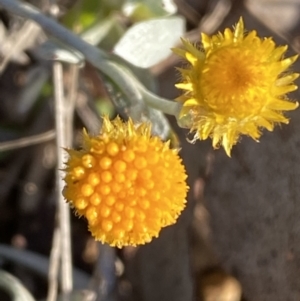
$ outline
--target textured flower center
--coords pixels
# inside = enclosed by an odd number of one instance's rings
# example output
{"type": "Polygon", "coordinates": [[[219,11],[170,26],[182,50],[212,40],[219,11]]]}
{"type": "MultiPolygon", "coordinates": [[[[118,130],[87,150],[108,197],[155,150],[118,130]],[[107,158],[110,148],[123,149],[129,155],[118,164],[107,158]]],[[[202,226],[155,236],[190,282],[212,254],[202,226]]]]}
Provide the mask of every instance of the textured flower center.
{"type": "Polygon", "coordinates": [[[252,53],[246,51],[240,47],[224,47],[212,54],[204,67],[202,76],[200,80],[200,86],[202,90],[203,97],[207,104],[215,113],[224,115],[233,118],[243,118],[252,114],[257,114],[265,104],[259,100],[268,89],[266,77],[269,77],[269,73],[265,69],[263,62],[261,62],[259,57],[252,53]]]}
{"type": "Polygon", "coordinates": [[[181,83],[175,85],[184,92],[177,100],[183,104],[180,116],[188,116],[191,121],[190,128],[195,134],[193,141],[197,139],[204,140],[211,136],[214,149],[222,145],[229,156],[233,145],[236,144],[240,135],[248,135],[257,141],[262,133],[262,128],[272,131],[276,123],[288,123],[288,119],[283,115],[284,111],[295,110],[299,103],[288,100],[286,94],[297,89],[294,80],[298,78],[300,74],[287,72],[289,68],[297,59],[297,55],[287,58],[283,58],[288,46],[276,46],[272,38],[258,38],[256,31],[245,32],[243,20],[241,17],[232,32],[228,27],[224,32],[211,36],[201,33],[202,49],[200,50],[189,42],[182,39],[184,49],[174,49],[173,51],[191,64],[187,68],[180,70],[183,78],[181,83]]]}
{"type": "Polygon", "coordinates": [[[72,205],[78,214],[86,218],[91,232],[96,239],[114,246],[118,246],[143,244],[150,241],[153,237],[157,237],[162,227],[173,224],[184,207],[187,188],[185,181],[186,177],[185,170],[178,155],[176,150],[171,150],[168,145],[157,137],[150,137],[151,125],[143,124],[135,128],[131,120],[127,125],[117,118],[111,122],[104,117],[104,126],[99,136],[91,137],[85,132],[83,149],[79,151],[69,150],[70,157],[66,165],[65,188],[63,193],[65,197],[72,205]]]}

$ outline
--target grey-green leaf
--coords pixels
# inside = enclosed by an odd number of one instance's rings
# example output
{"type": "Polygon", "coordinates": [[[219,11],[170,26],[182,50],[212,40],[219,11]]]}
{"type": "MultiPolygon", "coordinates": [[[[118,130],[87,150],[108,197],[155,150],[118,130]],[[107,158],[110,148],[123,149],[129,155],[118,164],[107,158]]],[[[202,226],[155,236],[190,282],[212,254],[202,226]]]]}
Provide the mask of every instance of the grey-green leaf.
{"type": "Polygon", "coordinates": [[[142,68],[148,68],[157,64],[168,57],[171,53],[170,49],[179,41],[185,30],[185,22],[183,18],[177,16],[175,17],[170,17],[166,18],[154,19],[138,23],[132,26],[125,34],[116,45],[114,49],[115,53],[132,64],[142,68]]]}

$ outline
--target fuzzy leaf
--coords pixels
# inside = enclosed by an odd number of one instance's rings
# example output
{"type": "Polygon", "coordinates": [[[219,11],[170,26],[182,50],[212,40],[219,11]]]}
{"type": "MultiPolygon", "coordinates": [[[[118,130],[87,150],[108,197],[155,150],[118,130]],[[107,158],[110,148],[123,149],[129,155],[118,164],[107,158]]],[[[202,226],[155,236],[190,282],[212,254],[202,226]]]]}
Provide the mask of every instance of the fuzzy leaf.
{"type": "Polygon", "coordinates": [[[184,20],[180,17],[171,17],[167,18],[155,19],[139,23],[131,27],[125,34],[117,44],[114,49],[115,53],[132,64],[142,68],[148,68],[157,64],[168,57],[171,53],[170,47],[171,48],[177,43],[184,32],[184,20]]]}

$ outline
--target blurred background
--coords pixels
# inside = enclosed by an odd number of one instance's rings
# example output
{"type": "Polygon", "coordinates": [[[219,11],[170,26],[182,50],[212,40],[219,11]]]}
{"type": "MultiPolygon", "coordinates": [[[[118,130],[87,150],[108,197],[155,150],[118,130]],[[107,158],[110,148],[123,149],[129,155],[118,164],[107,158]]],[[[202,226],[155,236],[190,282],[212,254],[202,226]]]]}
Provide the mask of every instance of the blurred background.
{"type": "MultiPolygon", "coordinates": [[[[48,285],[48,269],[56,218],[56,181],[57,155],[55,137],[55,113],[53,95],[54,91],[52,69],[53,59],[62,63],[64,94],[69,107],[74,106],[71,132],[74,148],[79,146],[83,126],[94,134],[100,129],[102,114],[139,117],[143,115],[152,122],[157,133],[180,148],[188,175],[189,192],[187,207],[175,225],[162,230],[160,236],[145,246],[117,249],[95,242],[88,232],[86,222],[71,214],[71,229],[74,290],[68,298],[75,301],[190,301],[194,300],[215,301],[295,301],[300,300],[300,110],[289,113],[290,124],[278,127],[271,133],[266,131],[258,144],[245,136],[233,149],[232,158],[228,158],[222,149],[214,151],[209,140],[192,145],[187,142],[188,131],[178,127],[175,119],[125,97],[111,78],[104,75],[92,64],[85,62],[81,55],[63,46],[34,23],[9,12],[2,7],[0,1],[0,250],[0,268],[16,276],[37,300],[46,300],[48,285]]],[[[242,15],[247,30],[256,30],[261,37],[272,36],[278,45],[289,44],[288,57],[300,52],[300,0],[134,0],[56,0],[27,1],[90,43],[112,55],[118,63],[127,67],[149,91],[171,100],[177,97],[180,92],[173,87],[180,77],[175,67],[182,66],[181,59],[171,53],[170,48],[179,45],[179,37],[183,36],[195,43],[200,42],[200,32],[211,34],[231,28],[242,15]]],[[[0,301],[13,300],[0,280],[0,301]]],[[[299,60],[294,66],[294,72],[300,70],[299,60]]],[[[300,100],[298,91],[291,98],[300,100]]]]}

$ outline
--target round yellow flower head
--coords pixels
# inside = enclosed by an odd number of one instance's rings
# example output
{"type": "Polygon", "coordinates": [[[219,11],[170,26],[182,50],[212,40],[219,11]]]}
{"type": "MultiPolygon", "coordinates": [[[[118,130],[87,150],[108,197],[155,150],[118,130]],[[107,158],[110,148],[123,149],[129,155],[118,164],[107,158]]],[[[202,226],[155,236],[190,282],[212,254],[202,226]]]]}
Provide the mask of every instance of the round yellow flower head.
{"type": "Polygon", "coordinates": [[[191,130],[196,132],[194,139],[204,140],[211,136],[214,149],[221,144],[229,156],[233,145],[237,142],[239,135],[243,134],[248,135],[257,141],[261,135],[260,128],[265,128],[272,132],[275,123],[288,123],[288,119],[283,115],[281,111],[293,110],[298,107],[298,103],[289,101],[285,94],[298,88],[292,83],[300,74],[285,71],[295,62],[297,56],[283,59],[283,54],[287,51],[287,46],[277,47],[271,37],[262,39],[258,37],[256,31],[245,32],[242,18],[241,17],[234,30],[225,29],[224,34],[220,33],[211,37],[201,33],[203,49],[199,49],[187,41],[183,40],[184,49],[173,49],[175,53],[186,59],[191,64],[185,69],[179,69],[182,74],[183,81],[175,86],[185,91],[177,100],[184,104],[180,116],[189,115],[192,121],[191,130]]]}
{"type": "Polygon", "coordinates": [[[162,142],[159,137],[151,137],[151,126],[146,122],[135,126],[130,118],[126,124],[118,117],[112,121],[104,116],[102,130],[98,136],[92,137],[84,131],[83,149],[79,151],[68,150],[69,156],[65,169],[66,173],[65,178],[66,185],[63,192],[64,196],[79,215],[86,218],[91,232],[95,239],[108,244],[119,247],[130,245],[137,245],[150,242],[153,237],[157,237],[162,227],[173,224],[185,206],[187,189],[185,169],[178,155],[178,151],[169,148],[169,142],[162,142]]]}

